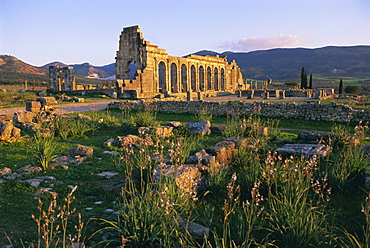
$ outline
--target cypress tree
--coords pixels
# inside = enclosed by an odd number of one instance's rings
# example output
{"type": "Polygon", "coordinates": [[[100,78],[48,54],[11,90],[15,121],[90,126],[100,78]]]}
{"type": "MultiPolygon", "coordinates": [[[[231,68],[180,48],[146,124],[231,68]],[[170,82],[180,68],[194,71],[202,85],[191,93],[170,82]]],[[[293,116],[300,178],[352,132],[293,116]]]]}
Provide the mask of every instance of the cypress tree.
{"type": "Polygon", "coordinates": [[[343,94],[343,81],[341,78],[339,85],[339,94],[343,94]]]}
{"type": "Polygon", "coordinates": [[[305,87],[304,83],[305,81],[304,79],[305,75],[304,77],[305,73],[305,69],[306,68],[302,67],[301,72],[301,89],[304,89],[305,87]]]}
{"type": "Polygon", "coordinates": [[[311,89],[313,88],[312,81],[312,74],[311,72],[309,80],[309,84],[308,88],[311,89]]]}

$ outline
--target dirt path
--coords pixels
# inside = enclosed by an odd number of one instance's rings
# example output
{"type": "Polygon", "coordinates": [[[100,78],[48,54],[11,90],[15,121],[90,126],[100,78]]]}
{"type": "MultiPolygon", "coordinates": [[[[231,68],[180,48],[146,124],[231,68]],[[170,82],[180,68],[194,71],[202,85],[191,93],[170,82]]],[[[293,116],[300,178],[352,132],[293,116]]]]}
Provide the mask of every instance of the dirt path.
{"type": "MultiPolygon", "coordinates": [[[[101,99],[85,103],[66,103],[55,105],[54,106],[55,109],[58,109],[59,113],[64,114],[79,112],[86,112],[102,110],[106,108],[110,102],[121,101],[117,99],[101,99]]],[[[275,98],[267,99],[260,98],[248,99],[245,97],[238,97],[235,95],[227,95],[229,96],[212,97],[208,98],[204,98],[204,101],[210,102],[215,101],[219,102],[230,101],[256,102],[265,101],[265,102],[288,101],[295,101],[310,100],[310,98],[298,97],[292,97],[284,99],[279,99],[275,98]]],[[[13,108],[0,108],[0,115],[5,115],[12,114],[18,111],[24,111],[26,107],[17,107],[13,108]]]]}
{"type": "MultiPolygon", "coordinates": [[[[101,110],[105,109],[108,105],[111,102],[116,101],[113,99],[102,99],[104,100],[100,100],[84,103],[66,103],[55,105],[54,106],[55,109],[58,109],[59,113],[64,114],[78,112],[87,112],[101,110]]],[[[13,108],[1,108],[0,111],[0,115],[5,115],[12,114],[18,111],[25,111],[25,107],[15,107],[13,108]]]]}

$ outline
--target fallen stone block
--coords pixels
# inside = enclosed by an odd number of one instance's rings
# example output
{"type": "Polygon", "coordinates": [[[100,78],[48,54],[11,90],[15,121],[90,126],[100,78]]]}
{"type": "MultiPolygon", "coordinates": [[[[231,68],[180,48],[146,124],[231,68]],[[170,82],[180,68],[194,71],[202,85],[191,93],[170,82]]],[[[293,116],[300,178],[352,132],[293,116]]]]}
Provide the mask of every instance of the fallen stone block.
{"type": "Polygon", "coordinates": [[[173,135],[172,131],[173,129],[173,127],[167,126],[163,126],[161,127],[139,127],[138,130],[139,134],[144,135],[144,134],[148,134],[152,133],[157,137],[161,138],[165,138],[169,137],[173,135]]]}
{"type": "Polygon", "coordinates": [[[18,123],[25,124],[32,123],[34,118],[36,115],[36,113],[28,111],[24,112],[18,112],[14,113],[13,118],[13,122],[18,123]]]}

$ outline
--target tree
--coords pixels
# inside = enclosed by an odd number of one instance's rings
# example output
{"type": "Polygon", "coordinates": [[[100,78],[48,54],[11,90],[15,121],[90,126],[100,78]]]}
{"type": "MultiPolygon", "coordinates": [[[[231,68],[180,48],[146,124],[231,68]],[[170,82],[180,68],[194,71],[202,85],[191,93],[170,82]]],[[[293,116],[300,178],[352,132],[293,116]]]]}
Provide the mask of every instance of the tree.
{"type": "Polygon", "coordinates": [[[311,72],[309,80],[309,84],[308,88],[311,89],[313,88],[312,81],[312,74],[311,72]]]}
{"type": "Polygon", "coordinates": [[[353,86],[349,85],[347,86],[346,86],[344,90],[346,93],[355,94],[357,95],[358,94],[361,92],[361,87],[359,86],[353,86]]]}
{"type": "Polygon", "coordinates": [[[305,71],[305,69],[306,68],[302,67],[301,74],[301,89],[306,89],[307,87],[307,83],[308,85],[307,80],[307,75],[305,71]]]}
{"type": "Polygon", "coordinates": [[[343,81],[341,78],[339,85],[339,94],[343,94],[343,81]]]}

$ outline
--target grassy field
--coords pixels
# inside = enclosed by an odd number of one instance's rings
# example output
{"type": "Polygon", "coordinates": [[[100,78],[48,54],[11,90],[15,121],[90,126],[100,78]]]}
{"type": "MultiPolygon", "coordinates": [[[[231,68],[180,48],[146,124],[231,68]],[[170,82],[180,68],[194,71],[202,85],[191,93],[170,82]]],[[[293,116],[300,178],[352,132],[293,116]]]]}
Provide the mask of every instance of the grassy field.
{"type": "MultiPolygon", "coordinates": [[[[46,247],[67,247],[72,240],[86,243],[90,247],[284,247],[362,247],[353,244],[365,245],[370,235],[367,228],[370,208],[360,209],[370,203],[365,201],[368,192],[364,184],[364,168],[369,165],[369,159],[364,157],[358,146],[352,147],[347,141],[354,136],[359,137],[362,144],[369,144],[367,127],[358,128],[355,124],[347,126],[334,123],[297,120],[282,120],[262,118],[230,119],[223,117],[126,111],[113,109],[106,111],[86,113],[92,120],[61,121],[52,125],[44,124],[43,128],[52,130],[55,134],[51,144],[45,143],[49,138],[40,138],[40,134],[29,131],[22,131],[22,139],[14,143],[1,142],[0,147],[0,168],[7,167],[14,171],[26,165],[44,165],[42,172],[23,175],[21,183],[17,178],[0,182],[0,247],[10,243],[15,247],[41,246],[46,247]],[[152,170],[162,161],[149,159],[161,154],[180,159],[203,148],[212,146],[230,136],[245,137],[253,149],[242,148],[237,151],[229,164],[206,172],[207,183],[206,190],[198,194],[180,191],[179,186],[173,178],[167,177],[159,181],[152,180],[152,170]],[[179,134],[169,138],[159,139],[153,136],[154,144],[122,149],[102,146],[104,142],[110,138],[132,134],[138,135],[137,126],[142,122],[154,125],[164,124],[170,121],[190,122],[207,117],[214,124],[223,124],[227,126],[227,131],[204,136],[179,134]],[[326,142],[334,148],[326,159],[310,160],[297,158],[282,160],[269,152],[283,145],[281,139],[294,139],[302,130],[333,132],[333,138],[326,142]],[[40,161],[41,154],[48,162],[52,157],[66,155],[69,149],[77,145],[85,145],[94,149],[94,155],[78,165],[69,164],[67,169],[60,168],[52,169],[40,161]],[[211,229],[208,237],[196,237],[184,229],[183,223],[195,222],[211,229]],[[46,176],[54,177],[42,182],[39,189],[31,186],[23,180],[46,176]],[[268,137],[255,131],[264,126],[270,126],[268,137]],[[119,173],[111,178],[102,177],[97,174],[108,171],[119,173]],[[104,150],[116,151],[119,155],[103,155],[104,150]],[[41,187],[48,188],[56,194],[41,191],[41,187]]],[[[173,159],[171,163],[175,166],[182,165],[173,159]]]]}

